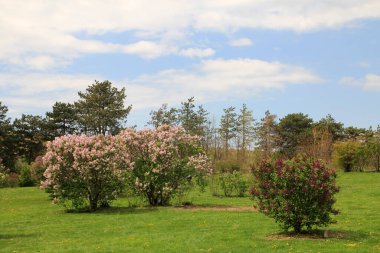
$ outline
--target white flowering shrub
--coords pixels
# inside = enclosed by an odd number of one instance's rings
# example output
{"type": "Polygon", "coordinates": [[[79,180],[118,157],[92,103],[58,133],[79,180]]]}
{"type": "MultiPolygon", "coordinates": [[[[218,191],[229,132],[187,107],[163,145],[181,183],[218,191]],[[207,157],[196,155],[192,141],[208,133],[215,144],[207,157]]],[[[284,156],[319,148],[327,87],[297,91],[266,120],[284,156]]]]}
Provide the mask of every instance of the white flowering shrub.
{"type": "Polygon", "coordinates": [[[78,136],[77,135],[60,137],[47,144],[47,151],[43,159],[43,163],[47,168],[44,174],[46,180],[41,183],[41,187],[47,189],[51,194],[55,202],[65,204],[70,203],[72,207],[79,208],[89,206],[92,211],[97,209],[101,205],[107,206],[124,189],[127,171],[131,163],[128,154],[124,153],[118,144],[118,138],[114,136],[105,136],[101,135],[93,136],[78,136]]]}
{"type": "Polygon", "coordinates": [[[129,155],[134,163],[130,170],[129,177],[135,188],[137,193],[143,196],[149,201],[150,205],[168,205],[172,196],[184,189],[186,184],[194,177],[199,180],[212,172],[207,156],[203,154],[200,146],[198,137],[187,134],[183,128],[164,125],[154,130],[145,130],[137,131],[130,129],[124,131],[118,136],[124,144],[126,151],[129,155]]]}

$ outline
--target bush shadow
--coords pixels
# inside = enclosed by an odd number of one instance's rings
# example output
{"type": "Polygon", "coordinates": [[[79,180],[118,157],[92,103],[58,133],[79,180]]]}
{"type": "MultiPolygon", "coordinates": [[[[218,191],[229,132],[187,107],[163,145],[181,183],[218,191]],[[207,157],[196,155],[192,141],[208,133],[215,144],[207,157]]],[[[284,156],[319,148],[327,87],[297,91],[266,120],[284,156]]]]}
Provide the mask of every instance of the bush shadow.
{"type": "Polygon", "coordinates": [[[103,207],[99,208],[95,211],[90,211],[89,208],[75,209],[69,209],[64,212],[73,214],[78,213],[99,214],[109,215],[113,215],[134,214],[141,214],[154,212],[158,210],[158,208],[156,207],[152,207],[148,206],[144,207],[137,207],[131,206],[133,207],[116,206],[113,206],[109,207],[103,207]]]}
{"type": "Polygon", "coordinates": [[[10,240],[19,238],[23,238],[36,237],[36,234],[0,234],[0,240],[10,240]]]}
{"type": "Polygon", "coordinates": [[[305,231],[301,233],[296,233],[292,231],[290,232],[280,232],[271,234],[266,236],[266,240],[315,240],[336,239],[348,240],[351,241],[358,242],[368,238],[369,234],[365,232],[361,231],[337,230],[331,230],[315,229],[317,230],[305,231]]]}

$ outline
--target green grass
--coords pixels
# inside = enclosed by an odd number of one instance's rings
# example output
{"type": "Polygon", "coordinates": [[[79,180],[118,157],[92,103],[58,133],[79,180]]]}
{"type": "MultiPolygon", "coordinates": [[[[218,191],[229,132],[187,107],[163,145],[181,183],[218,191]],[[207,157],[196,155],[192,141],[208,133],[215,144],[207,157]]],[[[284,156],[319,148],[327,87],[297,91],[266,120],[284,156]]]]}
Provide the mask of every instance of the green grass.
{"type": "MultiPolygon", "coordinates": [[[[47,194],[36,188],[16,188],[0,189],[0,252],[380,252],[380,173],[349,173],[339,175],[339,184],[342,190],[338,195],[337,208],[341,210],[341,214],[337,216],[337,224],[331,225],[328,229],[344,237],[323,239],[292,238],[285,240],[271,239],[270,235],[281,232],[273,220],[259,213],[250,211],[192,210],[184,210],[172,207],[151,208],[147,207],[129,208],[127,199],[120,199],[114,203],[112,208],[98,211],[94,213],[66,213],[61,206],[52,205],[47,194]]],[[[196,205],[209,206],[247,206],[253,203],[247,198],[223,198],[213,197],[208,193],[193,192],[186,198],[196,205]]]]}

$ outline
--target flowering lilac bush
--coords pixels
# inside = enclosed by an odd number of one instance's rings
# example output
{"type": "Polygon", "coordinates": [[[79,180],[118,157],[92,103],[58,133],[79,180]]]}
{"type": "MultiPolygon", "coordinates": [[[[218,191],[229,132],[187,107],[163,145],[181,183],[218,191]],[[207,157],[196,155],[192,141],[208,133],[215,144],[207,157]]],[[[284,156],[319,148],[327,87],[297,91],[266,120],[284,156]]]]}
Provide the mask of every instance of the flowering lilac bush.
{"type": "Polygon", "coordinates": [[[44,173],[45,181],[41,182],[41,186],[49,191],[56,202],[64,204],[70,203],[75,208],[80,208],[89,205],[91,210],[96,210],[101,205],[107,206],[124,188],[126,177],[126,172],[131,163],[129,158],[120,147],[117,137],[100,135],[94,136],[78,136],[74,135],[60,137],[47,144],[47,151],[43,158],[43,163],[47,168],[44,173]]]}
{"type": "Polygon", "coordinates": [[[149,201],[150,205],[167,205],[174,194],[179,193],[189,187],[186,187],[191,181],[194,176],[197,182],[202,182],[201,178],[211,173],[211,168],[206,155],[203,154],[199,144],[199,137],[188,135],[183,128],[164,125],[154,130],[146,130],[136,131],[132,129],[128,129],[120,133],[119,137],[125,148],[125,153],[129,154],[133,162],[130,171],[129,178],[137,193],[143,196],[149,201]]]}
{"type": "Polygon", "coordinates": [[[336,173],[328,168],[319,160],[310,159],[298,157],[291,160],[284,161],[278,160],[275,162],[264,161],[256,168],[251,168],[255,179],[255,184],[251,190],[251,194],[256,201],[259,210],[266,215],[273,218],[286,230],[293,228],[295,232],[299,233],[304,228],[311,229],[315,227],[325,226],[333,222],[329,214],[336,214],[339,212],[332,207],[335,202],[334,194],[338,192],[338,188],[335,183],[336,173]]]}

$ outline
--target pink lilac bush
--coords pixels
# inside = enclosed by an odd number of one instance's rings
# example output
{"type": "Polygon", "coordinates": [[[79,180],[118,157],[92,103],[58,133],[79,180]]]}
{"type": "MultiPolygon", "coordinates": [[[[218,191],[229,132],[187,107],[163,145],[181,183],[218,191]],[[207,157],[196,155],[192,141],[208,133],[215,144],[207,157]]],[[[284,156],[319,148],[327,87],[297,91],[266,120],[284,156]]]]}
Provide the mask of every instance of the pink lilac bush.
{"type": "MultiPolygon", "coordinates": [[[[119,137],[124,144],[125,152],[130,155],[132,161],[134,162],[130,169],[129,178],[137,193],[143,196],[149,201],[150,205],[167,205],[173,195],[183,190],[193,177],[200,179],[212,172],[211,167],[206,155],[202,153],[199,137],[187,134],[183,128],[165,125],[153,130],[148,129],[146,130],[136,131],[132,129],[128,129],[120,133],[119,137]]],[[[199,182],[203,180],[196,180],[199,182]]]]}
{"type": "Polygon", "coordinates": [[[44,173],[45,181],[41,182],[41,187],[49,190],[55,202],[64,204],[71,203],[74,208],[79,208],[89,205],[91,210],[96,210],[101,205],[107,206],[124,188],[127,170],[131,165],[131,161],[129,157],[120,146],[118,141],[118,137],[101,135],[93,136],[81,136],[74,135],[70,136],[57,137],[54,141],[47,143],[47,151],[43,158],[43,163],[47,168],[44,173]]]}
{"type": "Polygon", "coordinates": [[[252,171],[255,181],[255,185],[251,188],[251,193],[256,203],[259,210],[266,215],[273,218],[285,231],[292,227],[295,232],[299,233],[305,228],[309,230],[315,227],[326,226],[334,221],[329,214],[336,214],[339,212],[332,207],[335,202],[334,194],[339,190],[336,184],[336,172],[326,167],[322,161],[310,158],[298,157],[285,161],[280,160],[274,161],[264,161],[257,167],[252,167],[252,171]]]}

